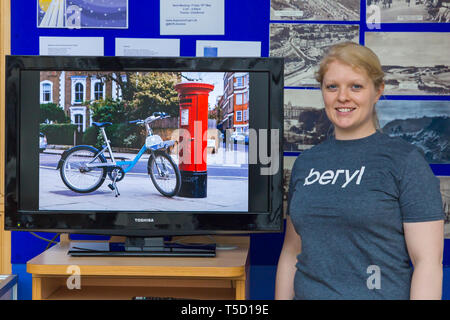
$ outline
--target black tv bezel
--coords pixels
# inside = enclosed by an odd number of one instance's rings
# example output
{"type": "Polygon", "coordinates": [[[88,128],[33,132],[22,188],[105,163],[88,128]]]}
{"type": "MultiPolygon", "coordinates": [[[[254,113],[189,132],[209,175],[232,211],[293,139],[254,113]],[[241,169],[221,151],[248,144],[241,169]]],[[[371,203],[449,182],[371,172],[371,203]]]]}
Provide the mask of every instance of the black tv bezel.
{"type": "MultiPolygon", "coordinates": [[[[5,230],[18,231],[34,231],[64,233],[131,236],[165,236],[211,234],[231,234],[269,232],[283,232],[283,154],[282,149],[283,127],[283,90],[284,60],[280,58],[244,58],[148,57],[36,56],[6,56],[5,165],[5,230]],[[21,76],[23,71],[116,71],[207,72],[263,72],[268,74],[268,86],[259,90],[268,90],[268,113],[259,112],[251,115],[257,117],[268,117],[269,129],[279,129],[279,168],[277,173],[269,176],[266,195],[262,194],[256,195],[257,199],[270,202],[266,212],[244,212],[240,213],[187,211],[159,212],[113,211],[75,211],[47,212],[38,210],[24,211],[18,209],[20,193],[19,179],[20,175],[20,116],[18,112],[26,94],[21,86],[21,76]],[[142,222],[142,218],[147,219],[154,222],[142,222]],[[135,218],[141,218],[140,222],[136,222],[135,218]]],[[[250,99],[256,90],[250,90],[250,99]]]]}

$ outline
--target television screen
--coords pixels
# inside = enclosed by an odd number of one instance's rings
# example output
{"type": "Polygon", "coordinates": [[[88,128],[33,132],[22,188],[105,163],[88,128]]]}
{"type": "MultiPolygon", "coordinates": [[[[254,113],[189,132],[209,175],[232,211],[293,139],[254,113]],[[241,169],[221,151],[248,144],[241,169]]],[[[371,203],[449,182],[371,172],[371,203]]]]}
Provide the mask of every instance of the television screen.
{"type": "Polygon", "coordinates": [[[7,62],[6,152],[5,189],[7,193],[5,204],[5,227],[12,230],[33,230],[61,232],[130,235],[164,235],[272,231],[280,231],[282,218],[282,90],[283,61],[277,58],[164,58],[9,56],[7,62]]]}

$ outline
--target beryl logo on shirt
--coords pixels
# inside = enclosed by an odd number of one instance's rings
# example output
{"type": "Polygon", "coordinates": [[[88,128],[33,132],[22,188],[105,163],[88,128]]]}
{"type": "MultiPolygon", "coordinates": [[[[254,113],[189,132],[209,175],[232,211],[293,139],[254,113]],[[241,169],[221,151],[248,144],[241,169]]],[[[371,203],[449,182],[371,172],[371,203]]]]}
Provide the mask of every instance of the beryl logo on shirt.
{"type": "Polygon", "coordinates": [[[322,185],[326,185],[331,183],[333,185],[337,183],[340,184],[342,183],[341,187],[345,188],[350,182],[355,181],[356,185],[360,185],[361,180],[364,174],[365,166],[362,166],[361,169],[352,172],[349,170],[339,169],[335,171],[331,170],[324,171],[323,173],[316,171],[312,168],[307,178],[305,178],[304,186],[311,185],[317,182],[322,185]]]}

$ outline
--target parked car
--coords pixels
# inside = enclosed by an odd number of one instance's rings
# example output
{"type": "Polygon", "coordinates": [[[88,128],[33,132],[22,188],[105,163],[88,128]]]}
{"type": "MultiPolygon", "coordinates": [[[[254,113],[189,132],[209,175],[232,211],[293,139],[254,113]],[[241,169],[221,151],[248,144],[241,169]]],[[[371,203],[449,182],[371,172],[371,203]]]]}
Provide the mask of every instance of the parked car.
{"type": "Polygon", "coordinates": [[[247,144],[249,143],[249,139],[248,134],[247,132],[233,132],[231,136],[233,143],[243,143],[247,144]]]}
{"type": "Polygon", "coordinates": [[[45,135],[41,132],[39,134],[39,148],[40,152],[43,152],[47,147],[47,139],[45,135]]]}

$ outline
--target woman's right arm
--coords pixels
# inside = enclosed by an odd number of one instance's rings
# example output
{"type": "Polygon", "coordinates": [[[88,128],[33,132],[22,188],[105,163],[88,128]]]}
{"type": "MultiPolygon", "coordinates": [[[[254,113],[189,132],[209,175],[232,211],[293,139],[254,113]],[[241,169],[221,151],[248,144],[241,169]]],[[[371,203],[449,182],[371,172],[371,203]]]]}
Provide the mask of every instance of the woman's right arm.
{"type": "Polygon", "coordinates": [[[297,256],[301,251],[301,239],[295,230],[289,215],[286,219],[286,228],[285,237],[277,268],[275,292],[275,300],[292,300],[294,296],[294,278],[296,270],[297,256]]]}

